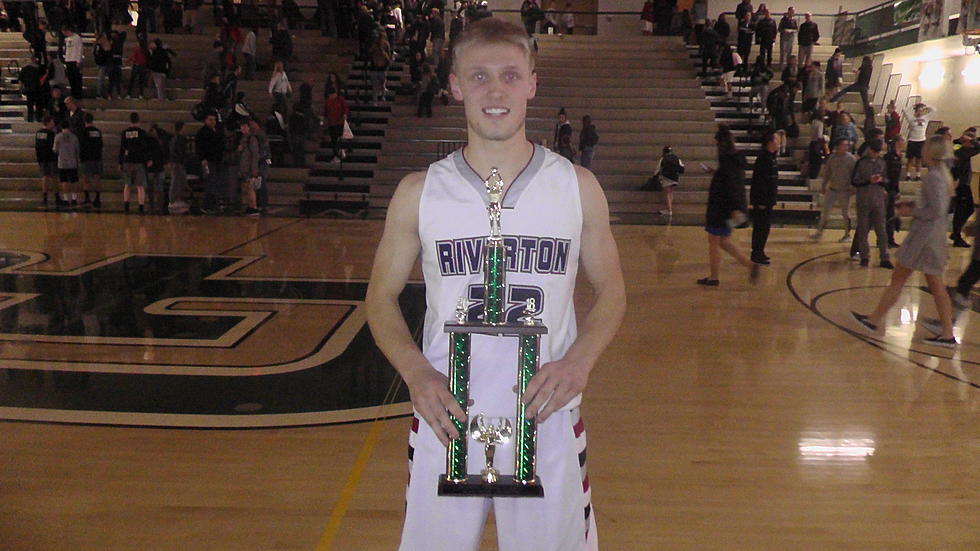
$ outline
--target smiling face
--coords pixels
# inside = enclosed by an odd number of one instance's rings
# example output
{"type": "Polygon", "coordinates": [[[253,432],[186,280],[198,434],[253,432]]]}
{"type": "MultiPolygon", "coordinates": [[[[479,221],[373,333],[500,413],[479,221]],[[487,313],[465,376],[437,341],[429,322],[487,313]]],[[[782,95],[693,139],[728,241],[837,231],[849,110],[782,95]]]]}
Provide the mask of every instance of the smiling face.
{"type": "Polygon", "coordinates": [[[454,65],[454,71],[450,76],[450,85],[454,98],[463,103],[471,138],[493,141],[526,140],[524,133],[527,102],[536,94],[536,76],[531,70],[528,55],[517,46],[510,44],[475,44],[460,51],[454,65]]]}

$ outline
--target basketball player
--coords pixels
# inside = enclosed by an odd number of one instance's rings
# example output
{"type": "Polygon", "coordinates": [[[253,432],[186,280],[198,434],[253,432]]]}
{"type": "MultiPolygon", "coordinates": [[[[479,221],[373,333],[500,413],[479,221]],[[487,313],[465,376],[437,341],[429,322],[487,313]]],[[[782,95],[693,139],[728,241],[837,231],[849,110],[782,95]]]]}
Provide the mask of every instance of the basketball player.
{"type": "MultiPolygon", "coordinates": [[[[619,326],[625,307],[625,293],[616,244],[609,228],[607,200],[592,173],[529,141],[524,130],[527,102],[535,96],[534,52],[524,29],[494,17],[471,23],[455,42],[450,86],[453,96],[464,104],[469,143],[423,172],[410,174],[401,181],[390,203],[384,234],[379,244],[367,296],[367,317],[377,343],[408,385],[415,412],[410,439],[409,481],[401,550],[477,550],[488,511],[493,508],[500,550],[572,551],[597,549],[597,537],[585,467],[585,433],[578,407],[590,373],[619,326]],[[464,422],[478,414],[515,419],[517,339],[474,335],[471,344],[471,401],[465,413],[447,390],[448,337],[442,324],[452,318],[459,298],[467,302],[471,321],[482,311],[482,247],[489,230],[484,180],[496,166],[505,182],[501,225],[508,253],[507,280],[508,320],[522,316],[526,298],[536,299],[535,315],[550,329],[541,344],[541,366],[521,398],[538,423],[537,469],[544,491],[544,498],[438,497],[438,476],[445,472],[445,448],[450,439],[468,437],[457,433],[449,416],[464,422]],[[402,316],[397,299],[420,258],[426,286],[427,311],[421,353],[402,316]],[[594,293],[591,308],[577,331],[572,297],[579,265],[583,268],[594,293]]],[[[497,447],[498,467],[504,475],[513,473],[513,441],[497,447]]],[[[485,464],[484,454],[471,442],[467,472],[478,474],[485,464]]]]}

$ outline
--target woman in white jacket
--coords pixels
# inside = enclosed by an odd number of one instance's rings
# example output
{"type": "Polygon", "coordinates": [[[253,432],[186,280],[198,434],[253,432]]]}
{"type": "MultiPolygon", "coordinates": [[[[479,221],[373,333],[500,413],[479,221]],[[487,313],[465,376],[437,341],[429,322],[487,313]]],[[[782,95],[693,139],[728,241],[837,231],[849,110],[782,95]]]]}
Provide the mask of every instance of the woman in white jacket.
{"type": "Polygon", "coordinates": [[[286,106],[286,98],[292,94],[292,90],[288,77],[285,72],[281,61],[277,61],[274,65],[274,69],[269,84],[268,90],[273,99],[273,109],[281,112],[285,112],[286,106]],[[280,106],[280,110],[275,108],[280,106]]]}

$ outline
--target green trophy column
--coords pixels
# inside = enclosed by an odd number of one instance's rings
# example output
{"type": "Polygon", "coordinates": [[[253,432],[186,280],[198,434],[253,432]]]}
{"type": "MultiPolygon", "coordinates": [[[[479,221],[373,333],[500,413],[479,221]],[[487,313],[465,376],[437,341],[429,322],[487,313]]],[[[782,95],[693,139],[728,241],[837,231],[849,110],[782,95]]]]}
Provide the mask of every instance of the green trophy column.
{"type": "Polygon", "coordinates": [[[504,313],[505,275],[506,266],[505,264],[506,252],[502,239],[487,238],[484,272],[485,299],[484,306],[484,324],[499,325],[505,323],[504,313]]]}
{"type": "Polygon", "coordinates": [[[521,399],[525,392],[528,384],[538,368],[540,335],[521,335],[519,343],[519,350],[517,416],[517,428],[515,444],[515,480],[524,483],[532,482],[535,478],[535,462],[536,420],[525,417],[527,407],[521,399]]]}
{"type": "MultiPolygon", "coordinates": [[[[463,333],[450,333],[449,390],[452,395],[464,412],[468,410],[469,392],[470,348],[470,335],[463,333]]],[[[451,417],[452,422],[459,433],[459,438],[451,440],[447,448],[447,463],[446,478],[451,481],[461,481],[466,479],[467,473],[467,445],[468,433],[465,421],[459,421],[455,417],[451,417]]]]}

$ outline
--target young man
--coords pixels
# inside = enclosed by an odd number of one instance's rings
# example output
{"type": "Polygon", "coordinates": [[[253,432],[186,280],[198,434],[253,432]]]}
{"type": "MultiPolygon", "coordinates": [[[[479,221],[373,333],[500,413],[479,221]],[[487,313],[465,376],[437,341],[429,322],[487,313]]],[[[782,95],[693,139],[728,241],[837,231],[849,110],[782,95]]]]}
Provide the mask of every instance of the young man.
{"type": "Polygon", "coordinates": [[[201,173],[205,183],[205,194],[202,209],[205,213],[218,212],[221,203],[227,199],[224,188],[224,136],[222,128],[217,124],[217,114],[211,111],[205,118],[203,126],[198,130],[195,140],[196,152],[201,164],[201,173]]]}
{"type": "Polygon", "coordinates": [[[980,153],[980,144],[977,140],[976,133],[976,127],[969,127],[963,131],[960,137],[953,141],[953,147],[955,162],[951,170],[953,178],[956,183],[953,205],[953,215],[952,232],[950,236],[954,247],[967,248],[971,246],[962,237],[961,232],[967,221],[973,213],[975,200],[970,185],[970,163],[972,158],[980,153]]]}
{"type": "Polygon", "coordinates": [[[558,113],[558,122],[556,123],[553,140],[553,150],[566,158],[571,162],[574,158],[574,150],[572,149],[571,142],[573,130],[570,122],[568,121],[565,109],[561,107],[558,113]]]}
{"type": "MultiPolygon", "coordinates": [[[[416,413],[410,438],[410,477],[401,549],[477,549],[486,515],[493,506],[500,548],[566,551],[597,549],[597,536],[584,463],[585,433],[578,406],[590,372],[619,327],[625,307],[625,293],[616,244],[610,231],[606,198],[592,173],[527,140],[525,129],[526,103],[536,95],[533,51],[524,28],[491,17],[469,25],[456,41],[450,87],[455,98],[464,103],[469,144],[422,172],[410,174],[400,182],[389,208],[385,231],[378,248],[367,296],[367,316],[377,343],[407,383],[416,413]],[[521,398],[538,423],[537,470],[545,490],[543,498],[438,497],[438,476],[445,471],[446,446],[450,439],[460,438],[449,417],[462,421],[479,414],[514,418],[516,398],[514,369],[499,369],[516,361],[516,339],[474,336],[472,341],[471,402],[465,413],[447,390],[448,339],[442,324],[454,317],[458,299],[470,300],[471,319],[475,319],[484,278],[479,261],[456,256],[454,243],[468,243],[479,252],[489,227],[484,179],[497,167],[504,182],[502,226],[508,248],[507,291],[520,315],[526,296],[538,298],[535,316],[550,328],[542,342],[541,366],[521,398]],[[401,314],[398,298],[420,256],[426,287],[428,309],[421,353],[401,314]],[[578,266],[582,266],[595,294],[591,308],[577,333],[572,295],[578,266]]],[[[513,442],[496,447],[503,475],[512,472],[513,442]]],[[[479,473],[485,460],[472,444],[468,472],[479,473]]]]}
{"type": "Polygon", "coordinates": [[[244,216],[255,216],[259,214],[256,201],[256,186],[261,183],[258,172],[259,156],[258,141],[251,134],[251,128],[248,120],[244,119],[238,124],[241,135],[237,149],[239,156],[238,177],[241,188],[241,196],[245,203],[244,216]]]}
{"type": "Polygon", "coordinates": [[[68,127],[63,127],[58,135],[54,138],[53,150],[57,156],[57,163],[62,196],[64,202],[70,201],[71,209],[77,208],[77,198],[79,154],[79,140],[68,127]]]}
{"type": "Polygon", "coordinates": [[[914,179],[919,181],[922,156],[922,150],[925,143],[928,124],[934,112],[934,108],[923,103],[917,103],[910,108],[905,110],[904,114],[909,126],[907,138],[908,142],[906,155],[907,163],[905,179],[908,180],[912,179],[914,166],[914,179]]]}
{"type": "Polygon", "coordinates": [[[812,60],[813,45],[817,45],[820,37],[818,27],[816,23],[812,21],[812,15],[805,12],[804,17],[805,21],[800,25],[798,33],[799,56],[799,61],[801,65],[808,65],[812,60]]]}
{"type": "Polygon", "coordinates": [[[880,258],[880,267],[893,270],[888,251],[888,242],[886,228],[886,202],[888,198],[887,187],[888,182],[886,165],[881,156],[883,144],[879,138],[870,142],[865,155],[857,161],[852,173],[851,182],[856,191],[857,215],[857,227],[851,249],[852,257],[856,250],[860,255],[860,266],[869,266],[870,254],[868,240],[868,233],[873,228],[876,234],[880,258]]]}
{"type": "Polygon", "coordinates": [[[80,155],[85,206],[91,204],[96,209],[101,209],[101,178],[102,170],[103,138],[101,130],[94,126],[94,116],[90,113],[84,113],[84,127],[79,138],[80,144],[80,155]],[[94,191],[95,195],[94,202],[91,202],[90,193],[94,191]]]}
{"type": "MultiPolygon", "coordinates": [[[[54,152],[55,124],[51,116],[45,116],[43,120],[43,127],[36,132],[35,139],[35,146],[36,160],[40,169],[42,196],[42,208],[48,208],[48,189],[53,185],[57,169],[57,158],[54,152]]],[[[55,190],[55,203],[61,202],[55,190]]]]}
{"type": "Polygon", "coordinates": [[[795,10],[790,6],[780,21],[778,28],[780,43],[779,62],[782,67],[787,63],[789,56],[793,55],[793,47],[798,30],[798,24],[795,18],[795,10]]]}
{"type": "Polygon", "coordinates": [[[767,243],[771,226],[772,210],[776,203],[778,194],[778,161],[779,139],[774,131],[768,131],[765,136],[762,147],[758,152],[754,165],[751,184],[750,197],[753,224],[751,261],[757,264],[764,265],[770,264],[770,259],[765,253],[765,247],[767,243]]]}
{"type": "MultiPolygon", "coordinates": [[[[757,21],[755,25],[756,40],[760,47],[760,56],[762,56],[767,66],[772,66],[772,51],[775,40],[779,32],[775,21],[772,19],[769,10],[764,10],[762,18],[757,21]]],[[[746,61],[749,58],[745,57],[746,61]]],[[[749,62],[743,61],[747,64],[749,62]]]]}
{"type": "Polygon", "coordinates": [[[833,152],[826,160],[820,172],[822,182],[823,206],[817,230],[810,238],[816,241],[820,239],[829,220],[830,213],[835,206],[840,206],[842,217],[845,223],[845,233],[839,242],[845,242],[850,238],[851,226],[851,219],[849,214],[852,189],[851,182],[851,177],[857,158],[849,150],[849,142],[842,140],[835,143],[833,152]]]}
{"type": "Polygon", "coordinates": [[[131,126],[122,132],[118,159],[124,182],[123,197],[125,214],[130,212],[129,202],[131,187],[136,186],[140,213],[142,214],[145,208],[147,177],[147,168],[151,163],[149,157],[147,145],[149,138],[147,134],[139,125],[139,114],[133,111],[130,115],[131,126]]]}
{"type": "Polygon", "coordinates": [[[62,29],[65,39],[64,60],[66,73],[70,83],[71,92],[71,96],[75,98],[82,98],[82,75],[83,45],[82,38],[69,26],[62,29]]]}

